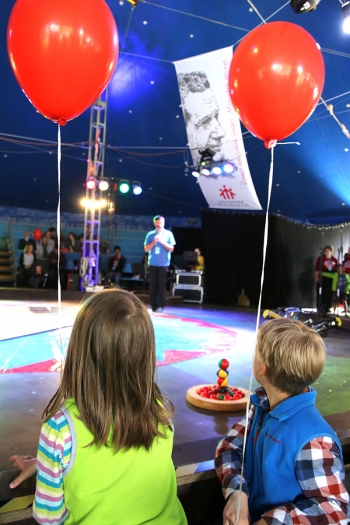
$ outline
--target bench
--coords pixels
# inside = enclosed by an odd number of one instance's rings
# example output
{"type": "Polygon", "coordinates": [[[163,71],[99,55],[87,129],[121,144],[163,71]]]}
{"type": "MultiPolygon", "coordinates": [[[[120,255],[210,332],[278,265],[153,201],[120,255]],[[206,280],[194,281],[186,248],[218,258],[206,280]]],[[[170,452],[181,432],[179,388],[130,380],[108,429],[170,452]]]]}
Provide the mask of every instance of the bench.
{"type": "MultiPolygon", "coordinates": [[[[220,485],[214,469],[213,460],[200,463],[182,466],[176,468],[177,486],[178,496],[185,510],[189,525],[205,525],[206,521],[221,515],[224,504],[220,485]]],[[[11,490],[8,485],[19,473],[18,468],[0,472],[0,506],[7,501],[11,504],[11,500],[27,508],[21,508],[17,510],[10,510],[2,513],[0,507],[0,524],[25,525],[35,525],[36,521],[32,517],[31,503],[35,489],[35,477],[28,479],[15,489],[11,490]]],[[[346,472],[345,486],[350,492],[350,411],[324,417],[335,430],[342,445],[346,472]]]]}

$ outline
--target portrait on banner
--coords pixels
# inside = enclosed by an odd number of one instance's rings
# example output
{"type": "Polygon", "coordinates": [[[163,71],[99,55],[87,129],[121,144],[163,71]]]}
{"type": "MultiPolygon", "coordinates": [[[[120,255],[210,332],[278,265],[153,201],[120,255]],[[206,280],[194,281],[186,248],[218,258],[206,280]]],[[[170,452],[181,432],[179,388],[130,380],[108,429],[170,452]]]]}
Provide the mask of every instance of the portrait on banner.
{"type": "Polygon", "coordinates": [[[232,58],[232,46],[183,60],[174,63],[177,77],[184,120],[194,168],[198,167],[202,159],[202,152],[209,152],[212,164],[230,162],[232,168],[229,173],[223,170],[216,173],[211,168],[205,176],[200,176],[198,181],[201,189],[210,207],[222,208],[261,209],[251,178],[243,144],[240,120],[232,105],[229,93],[228,80],[229,71],[232,58]]]}

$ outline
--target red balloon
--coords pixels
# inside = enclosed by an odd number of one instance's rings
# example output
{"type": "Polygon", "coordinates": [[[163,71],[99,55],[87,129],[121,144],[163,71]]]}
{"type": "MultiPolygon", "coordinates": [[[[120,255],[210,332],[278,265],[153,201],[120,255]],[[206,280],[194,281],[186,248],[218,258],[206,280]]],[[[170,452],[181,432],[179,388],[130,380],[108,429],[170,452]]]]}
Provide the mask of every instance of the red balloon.
{"type": "Polygon", "coordinates": [[[283,139],[296,131],[308,118],[314,110],[320,98],[324,84],[325,72],[323,59],[320,49],[311,35],[299,26],[288,22],[272,22],[258,27],[249,33],[238,46],[233,55],[229,75],[229,87],[232,104],[246,127],[253,135],[265,141],[265,146],[270,147],[269,142],[283,139]]]}
{"type": "Polygon", "coordinates": [[[42,230],[38,229],[35,229],[33,232],[33,236],[36,241],[38,241],[42,238],[43,234],[42,230]]]}
{"type": "Polygon", "coordinates": [[[17,0],[11,13],[8,25],[7,44],[10,62],[16,78],[23,91],[34,106],[42,115],[62,125],[78,116],[90,106],[101,94],[112,77],[118,57],[118,35],[115,20],[105,0],[17,0]]]}

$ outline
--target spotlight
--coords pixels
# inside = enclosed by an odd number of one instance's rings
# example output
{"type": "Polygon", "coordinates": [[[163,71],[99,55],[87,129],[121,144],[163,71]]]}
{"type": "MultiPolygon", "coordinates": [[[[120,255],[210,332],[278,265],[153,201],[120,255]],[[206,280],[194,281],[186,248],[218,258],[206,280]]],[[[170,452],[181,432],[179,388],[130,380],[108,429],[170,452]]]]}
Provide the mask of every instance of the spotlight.
{"type": "Polygon", "coordinates": [[[107,201],[104,199],[98,200],[82,199],[81,201],[81,205],[87,208],[92,209],[98,209],[106,206],[107,205],[107,201]]]}
{"type": "Polygon", "coordinates": [[[211,173],[215,175],[220,175],[222,173],[222,169],[218,166],[216,166],[212,169],[211,173]]]}
{"type": "Polygon", "coordinates": [[[230,163],[226,163],[225,165],[224,163],[223,170],[227,173],[232,173],[234,171],[234,167],[230,163]]]}
{"type": "Polygon", "coordinates": [[[135,181],[134,183],[133,181],[133,193],[136,195],[140,195],[142,193],[142,189],[140,183],[135,181]]]}
{"type": "Polygon", "coordinates": [[[343,27],[343,29],[344,33],[349,34],[350,34],[350,1],[346,2],[347,3],[342,4],[343,27]]]}
{"type": "Polygon", "coordinates": [[[201,170],[201,174],[207,176],[211,175],[210,174],[210,170],[207,168],[205,168],[201,170]]]}
{"type": "Polygon", "coordinates": [[[200,177],[200,173],[198,169],[194,169],[192,172],[192,175],[197,178],[200,177]]]}
{"type": "Polygon", "coordinates": [[[200,164],[203,166],[207,166],[206,165],[211,163],[213,158],[215,155],[215,151],[212,150],[208,148],[207,149],[198,152],[201,154],[200,164]]]}
{"type": "Polygon", "coordinates": [[[95,185],[96,181],[94,177],[90,176],[87,181],[86,185],[89,190],[93,190],[95,187],[95,185]]]}
{"type": "Polygon", "coordinates": [[[122,181],[119,186],[119,191],[123,194],[125,194],[129,192],[130,188],[129,183],[125,181],[122,181]]]}
{"type": "Polygon", "coordinates": [[[309,12],[315,10],[318,4],[321,0],[291,0],[291,6],[294,12],[298,14],[301,14],[309,12]]]}
{"type": "Polygon", "coordinates": [[[108,183],[106,180],[101,180],[99,183],[99,188],[101,191],[105,191],[109,188],[109,184],[108,183]]]}

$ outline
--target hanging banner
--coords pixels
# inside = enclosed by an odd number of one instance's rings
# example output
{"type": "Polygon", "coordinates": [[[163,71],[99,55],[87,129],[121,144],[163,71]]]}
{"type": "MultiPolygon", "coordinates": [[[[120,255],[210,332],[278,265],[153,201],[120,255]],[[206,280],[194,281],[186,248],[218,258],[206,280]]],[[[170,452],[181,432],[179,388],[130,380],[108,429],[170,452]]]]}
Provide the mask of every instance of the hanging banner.
{"type": "Polygon", "coordinates": [[[224,172],[219,175],[199,176],[199,184],[210,208],[218,208],[252,210],[262,210],[261,206],[257,197],[250,173],[245,153],[239,118],[232,105],[229,94],[228,85],[228,78],[232,55],[232,46],[179,61],[174,62],[178,81],[183,113],[186,125],[189,146],[191,151],[194,166],[199,166],[201,158],[201,151],[208,149],[214,154],[213,162],[230,161],[233,166],[233,170],[230,174],[224,172]]]}

